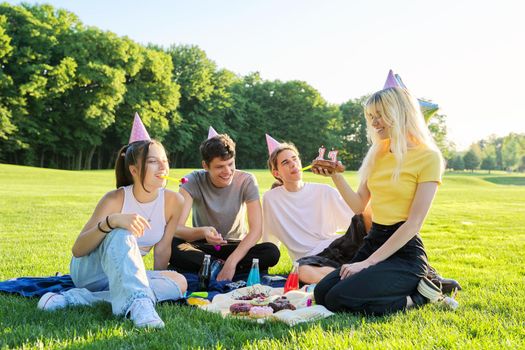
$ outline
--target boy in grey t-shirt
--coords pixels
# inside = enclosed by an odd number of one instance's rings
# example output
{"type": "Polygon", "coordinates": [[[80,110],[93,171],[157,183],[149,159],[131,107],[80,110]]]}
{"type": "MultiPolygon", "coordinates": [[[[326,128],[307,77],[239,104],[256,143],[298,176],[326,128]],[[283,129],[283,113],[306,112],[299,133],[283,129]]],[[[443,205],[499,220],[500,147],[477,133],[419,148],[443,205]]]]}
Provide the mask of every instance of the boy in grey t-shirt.
{"type": "Polygon", "coordinates": [[[182,185],[179,191],[185,200],[179,223],[173,239],[170,267],[183,272],[198,272],[202,264],[205,254],[210,254],[212,258],[224,260],[224,265],[216,280],[231,280],[236,272],[249,272],[253,258],[258,258],[260,267],[263,271],[278,263],[280,253],[276,245],[272,243],[257,244],[262,235],[262,213],[257,182],[252,174],[235,169],[235,144],[228,135],[222,134],[211,137],[200,145],[203,170],[195,171],[187,176],[188,182],[182,185]],[[192,227],[184,226],[192,208],[192,227]],[[248,227],[245,226],[247,216],[248,227]]]}

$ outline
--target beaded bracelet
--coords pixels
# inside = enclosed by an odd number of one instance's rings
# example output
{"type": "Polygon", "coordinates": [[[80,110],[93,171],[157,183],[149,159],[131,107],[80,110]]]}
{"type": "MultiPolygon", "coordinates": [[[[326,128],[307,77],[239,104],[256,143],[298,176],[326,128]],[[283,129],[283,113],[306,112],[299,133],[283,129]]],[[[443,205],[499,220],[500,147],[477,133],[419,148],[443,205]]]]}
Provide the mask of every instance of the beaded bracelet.
{"type": "Polygon", "coordinates": [[[102,222],[98,222],[97,226],[99,231],[100,231],[106,234],[110,233],[112,231],[106,231],[102,229],[100,225],[101,223],[102,222]]]}
{"type": "Polygon", "coordinates": [[[107,215],[105,220],[107,225],[110,230],[114,230],[115,228],[110,225],[109,220],[109,215],[107,215]]]}

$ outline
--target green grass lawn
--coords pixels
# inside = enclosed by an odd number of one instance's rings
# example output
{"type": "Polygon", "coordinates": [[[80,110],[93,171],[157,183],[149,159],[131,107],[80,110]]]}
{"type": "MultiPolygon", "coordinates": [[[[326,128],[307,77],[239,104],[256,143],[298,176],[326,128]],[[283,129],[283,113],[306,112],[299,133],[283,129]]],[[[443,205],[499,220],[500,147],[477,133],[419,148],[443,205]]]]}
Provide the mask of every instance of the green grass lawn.
{"type": "MultiPolygon", "coordinates": [[[[290,348],[305,349],[390,348],[505,348],[525,348],[525,177],[514,174],[480,174],[455,173],[447,174],[421,233],[431,262],[443,276],[458,278],[464,288],[459,297],[460,307],[455,313],[434,305],[385,317],[367,317],[343,313],[321,321],[292,327],[272,322],[263,325],[228,319],[188,307],[165,304],[157,308],[166,325],[164,330],[137,330],[129,322],[112,316],[110,306],[104,304],[91,308],[74,308],[53,313],[36,310],[37,299],[0,294],[0,348],[87,348],[110,349],[133,348],[207,348],[228,349],[235,348],[258,349],[290,348]]],[[[102,195],[115,185],[112,171],[64,171],[5,165],[0,164],[0,280],[21,276],[48,276],[58,272],[67,273],[73,242],[102,195]]],[[[256,170],[262,193],[274,182],[268,171],[256,170]]],[[[292,264],[285,252],[284,256],[272,272],[286,273],[292,264]]],[[[308,173],[305,180],[330,183],[329,179],[318,177],[308,173]]],[[[350,183],[356,185],[356,173],[347,173],[350,183]]],[[[171,175],[182,176],[189,171],[173,170],[171,175]]],[[[151,269],[152,259],[148,257],[146,263],[151,269]]],[[[169,188],[176,189],[176,185],[170,183],[169,188]]]]}

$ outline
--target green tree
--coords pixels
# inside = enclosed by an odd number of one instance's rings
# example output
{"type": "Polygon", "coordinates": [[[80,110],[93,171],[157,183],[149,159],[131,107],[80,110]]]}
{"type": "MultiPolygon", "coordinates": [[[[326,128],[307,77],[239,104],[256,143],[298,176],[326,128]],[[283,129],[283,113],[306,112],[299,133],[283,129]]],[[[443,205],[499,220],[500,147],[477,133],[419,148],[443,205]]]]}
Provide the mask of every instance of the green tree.
{"type": "Polygon", "coordinates": [[[525,155],[525,135],[522,135],[514,133],[511,133],[503,139],[502,148],[501,147],[502,156],[503,168],[507,170],[514,170],[518,168],[522,156],[525,155]]]}
{"type": "MultiPolygon", "coordinates": [[[[298,81],[290,81],[286,82],[274,81],[272,94],[266,98],[267,104],[262,105],[266,112],[265,118],[271,122],[271,127],[266,130],[281,139],[294,142],[302,154],[306,163],[317,156],[319,146],[323,144],[328,148],[340,148],[340,142],[336,135],[329,133],[329,126],[331,121],[338,117],[338,110],[327,104],[318,91],[304,82],[298,81]]],[[[267,152],[263,152],[261,164],[264,165],[267,158],[267,152]]]]}
{"type": "Polygon", "coordinates": [[[463,170],[465,169],[465,165],[462,156],[458,154],[454,154],[447,162],[447,167],[448,169],[459,170],[463,170]]]}
{"type": "MultiPolygon", "coordinates": [[[[236,120],[237,126],[237,130],[232,136],[237,142],[237,157],[240,166],[247,168],[263,167],[262,160],[265,154],[267,155],[264,133],[272,134],[272,120],[268,120],[267,116],[268,110],[264,108],[264,104],[265,99],[274,94],[273,85],[269,82],[265,83],[258,73],[253,73],[246,76],[241,80],[234,83],[230,89],[233,102],[232,106],[228,111],[229,119],[236,120]]],[[[279,138],[279,136],[273,135],[274,137],[279,138]]],[[[279,139],[283,141],[286,139],[279,139]]]]}
{"type": "Polygon", "coordinates": [[[237,136],[239,160],[242,167],[265,167],[268,156],[264,134],[268,133],[278,140],[293,142],[298,148],[305,163],[309,163],[316,155],[320,145],[336,148],[340,148],[340,142],[335,133],[331,132],[331,125],[340,116],[337,107],[328,105],[316,90],[304,82],[298,81],[282,82],[278,80],[274,81],[263,81],[258,74],[254,73],[245,77],[242,82],[237,83],[232,89],[235,102],[232,111],[242,122],[240,130],[237,136]]]}
{"type": "Polygon", "coordinates": [[[13,79],[5,71],[5,66],[9,61],[14,49],[11,43],[11,38],[7,33],[8,21],[6,15],[0,15],[0,103],[0,161],[6,161],[8,153],[14,149],[18,149],[22,146],[17,143],[13,136],[17,130],[17,128],[12,119],[12,112],[18,106],[23,104],[19,96],[13,83],[13,79]]]}
{"type": "Polygon", "coordinates": [[[122,101],[118,106],[115,113],[115,123],[109,127],[105,135],[102,151],[97,159],[99,167],[112,164],[117,151],[122,145],[127,144],[134,114],[138,112],[151,137],[163,141],[168,151],[171,146],[164,141],[170,129],[178,127],[182,121],[177,111],[180,97],[180,87],[173,79],[173,64],[169,55],[153,48],[144,48],[128,39],[124,39],[127,43],[127,56],[134,57],[132,69],[125,69],[126,90],[122,101]]]}
{"type": "Polygon", "coordinates": [[[496,165],[495,159],[494,158],[489,156],[490,157],[483,158],[480,168],[484,170],[488,170],[489,175],[492,169],[493,170],[494,170],[496,165]]]}
{"type": "Polygon", "coordinates": [[[123,100],[126,89],[126,66],[128,62],[128,52],[130,48],[127,42],[119,38],[114,33],[105,33],[93,27],[79,32],[68,33],[68,37],[64,39],[64,56],[73,57],[77,63],[76,82],[75,87],[62,94],[61,99],[65,108],[61,109],[61,115],[65,119],[64,126],[73,132],[63,135],[70,145],[68,149],[73,150],[74,168],[79,169],[89,169],[96,147],[101,146],[105,130],[115,122],[116,109],[123,100]]]}
{"type": "Polygon", "coordinates": [[[340,153],[340,158],[347,167],[348,169],[357,170],[360,166],[368,150],[369,146],[367,138],[367,129],[366,120],[364,114],[363,103],[367,98],[366,96],[358,99],[352,99],[340,105],[339,108],[342,116],[341,121],[341,128],[339,131],[338,136],[341,140],[342,146],[340,153]]]}
{"type": "Polygon", "coordinates": [[[428,125],[430,131],[437,145],[446,159],[450,158],[454,151],[454,144],[447,139],[446,115],[436,114],[432,116],[428,125]]]}
{"type": "Polygon", "coordinates": [[[504,169],[503,160],[502,150],[503,142],[503,137],[496,137],[498,138],[494,138],[493,143],[495,152],[496,166],[497,168],[502,170],[504,169]]]}
{"type": "Polygon", "coordinates": [[[518,168],[518,171],[523,172],[525,172],[525,156],[524,154],[521,158],[520,164],[518,168]]]}
{"type": "Polygon", "coordinates": [[[498,157],[497,152],[498,154],[497,147],[497,139],[498,139],[495,135],[491,135],[488,140],[481,140],[477,143],[481,152],[481,159],[490,158],[492,158],[494,162],[494,169],[498,169],[497,160],[498,157]]]}
{"type": "Polygon", "coordinates": [[[479,157],[474,150],[470,149],[463,157],[463,158],[465,169],[473,171],[478,168],[480,164],[480,160],[479,157]]]}
{"type": "Polygon", "coordinates": [[[231,130],[225,119],[232,102],[232,97],[230,93],[230,87],[237,79],[234,74],[226,70],[219,70],[214,62],[207,57],[205,52],[196,46],[181,45],[179,46],[173,45],[165,51],[171,56],[173,67],[173,79],[180,87],[180,101],[178,113],[182,121],[179,125],[171,124],[169,133],[166,137],[166,145],[171,154],[172,164],[181,167],[200,167],[200,157],[197,152],[200,144],[206,137],[209,126],[213,126],[220,133],[227,133],[231,130]]]}
{"type": "Polygon", "coordinates": [[[65,11],[56,11],[49,5],[34,5],[13,6],[6,4],[0,4],[0,11],[8,20],[6,32],[11,38],[11,45],[16,48],[4,64],[2,73],[9,77],[12,86],[16,87],[18,103],[16,107],[11,109],[12,122],[17,129],[16,142],[8,142],[12,147],[8,147],[13,154],[16,163],[21,157],[21,162],[32,165],[44,165],[44,154],[55,149],[60,138],[56,134],[55,125],[61,124],[56,118],[61,115],[55,113],[52,106],[56,94],[64,85],[63,80],[69,77],[60,73],[72,66],[71,62],[63,60],[55,55],[60,42],[58,38],[65,31],[71,31],[75,29],[78,22],[77,17],[65,11]]]}

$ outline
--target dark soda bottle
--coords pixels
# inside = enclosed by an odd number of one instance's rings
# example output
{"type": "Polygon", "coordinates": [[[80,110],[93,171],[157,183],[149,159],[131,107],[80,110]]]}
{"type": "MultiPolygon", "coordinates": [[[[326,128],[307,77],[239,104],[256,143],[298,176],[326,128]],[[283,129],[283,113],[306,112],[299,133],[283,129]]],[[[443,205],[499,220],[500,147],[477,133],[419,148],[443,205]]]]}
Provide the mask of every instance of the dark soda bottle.
{"type": "Polygon", "coordinates": [[[209,255],[205,255],[204,258],[203,263],[199,271],[198,277],[199,285],[199,290],[202,291],[206,291],[208,287],[210,279],[210,262],[211,256],[209,255]]]}
{"type": "Polygon", "coordinates": [[[292,271],[290,273],[286,281],[284,288],[284,293],[286,293],[291,290],[295,290],[299,289],[299,285],[298,270],[299,265],[296,261],[293,265],[292,271]]]}

